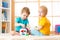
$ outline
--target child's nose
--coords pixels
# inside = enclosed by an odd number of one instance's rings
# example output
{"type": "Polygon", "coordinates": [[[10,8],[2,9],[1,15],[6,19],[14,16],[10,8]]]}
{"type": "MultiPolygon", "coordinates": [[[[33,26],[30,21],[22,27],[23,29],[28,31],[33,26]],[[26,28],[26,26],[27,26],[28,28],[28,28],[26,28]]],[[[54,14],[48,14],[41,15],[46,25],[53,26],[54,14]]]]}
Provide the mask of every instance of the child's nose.
{"type": "Polygon", "coordinates": [[[25,18],[27,18],[26,15],[25,18]]]}

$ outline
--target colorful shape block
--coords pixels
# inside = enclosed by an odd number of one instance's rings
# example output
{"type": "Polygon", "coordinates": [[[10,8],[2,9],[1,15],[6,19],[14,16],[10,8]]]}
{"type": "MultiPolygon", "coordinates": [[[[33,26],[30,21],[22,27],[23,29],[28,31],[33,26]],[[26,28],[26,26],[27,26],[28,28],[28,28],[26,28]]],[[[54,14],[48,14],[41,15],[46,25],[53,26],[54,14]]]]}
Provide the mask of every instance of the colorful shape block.
{"type": "Polygon", "coordinates": [[[55,25],[55,32],[60,33],[60,25],[55,25]]]}

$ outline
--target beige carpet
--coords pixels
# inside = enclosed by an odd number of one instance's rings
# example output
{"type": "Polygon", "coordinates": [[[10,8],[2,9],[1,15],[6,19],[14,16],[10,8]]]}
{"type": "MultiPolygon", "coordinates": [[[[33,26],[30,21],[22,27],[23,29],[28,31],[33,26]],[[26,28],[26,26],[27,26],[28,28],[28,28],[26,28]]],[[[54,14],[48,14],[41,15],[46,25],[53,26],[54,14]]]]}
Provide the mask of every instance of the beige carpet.
{"type": "Polygon", "coordinates": [[[14,36],[13,36],[9,34],[2,34],[4,35],[0,35],[0,40],[60,40],[60,35],[56,35],[46,36],[38,36],[40,37],[36,36],[16,36],[18,35],[14,36]]]}

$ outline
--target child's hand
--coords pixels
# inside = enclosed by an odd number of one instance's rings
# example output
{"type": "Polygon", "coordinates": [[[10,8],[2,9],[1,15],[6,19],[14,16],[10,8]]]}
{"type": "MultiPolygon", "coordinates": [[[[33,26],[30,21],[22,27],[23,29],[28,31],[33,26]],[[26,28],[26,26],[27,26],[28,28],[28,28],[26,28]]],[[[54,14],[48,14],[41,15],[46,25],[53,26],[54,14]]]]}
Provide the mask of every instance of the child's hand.
{"type": "Polygon", "coordinates": [[[29,29],[30,31],[30,27],[26,27],[29,29]]]}
{"type": "Polygon", "coordinates": [[[20,25],[24,28],[25,28],[25,25],[23,24],[20,25]]]}
{"type": "Polygon", "coordinates": [[[25,25],[23,24],[20,25],[24,28],[25,28],[25,25]]]}
{"type": "Polygon", "coordinates": [[[35,30],[39,30],[37,26],[36,25],[35,30]]]}
{"type": "Polygon", "coordinates": [[[26,29],[27,27],[30,31],[30,25],[28,23],[26,29]]]}

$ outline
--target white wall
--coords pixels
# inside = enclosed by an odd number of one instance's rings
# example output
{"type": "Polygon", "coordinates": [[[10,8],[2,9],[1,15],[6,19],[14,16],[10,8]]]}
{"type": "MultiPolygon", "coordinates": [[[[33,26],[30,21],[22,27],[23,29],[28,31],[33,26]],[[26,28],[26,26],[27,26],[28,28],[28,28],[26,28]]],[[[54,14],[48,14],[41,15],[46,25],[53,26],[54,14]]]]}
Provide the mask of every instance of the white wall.
{"type": "MultiPolygon", "coordinates": [[[[36,26],[38,23],[37,24],[38,20],[38,16],[37,18],[38,14],[38,0],[28,0],[27,4],[26,1],[27,0],[15,0],[15,16],[20,16],[21,9],[24,7],[28,7],[29,8],[31,13],[29,18],[28,18],[30,22],[30,24],[31,26],[36,26]],[[33,24],[34,25],[32,25],[32,24],[33,24]]],[[[48,0],[41,0],[40,5],[40,6],[43,5],[47,7],[48,8],[48,12],[47,17],[50,21],[51,23],[51,31],[54,30],[55,30],[55,26],[56,24],[60,24],[59,20],[60,21],[59,17],[60,19],[60,0],[52,0],[54,1],[48,0]]]]}

